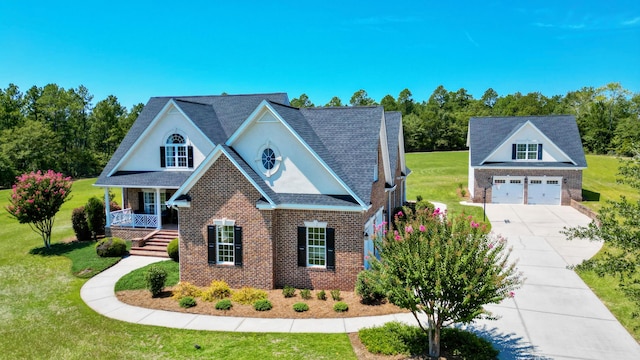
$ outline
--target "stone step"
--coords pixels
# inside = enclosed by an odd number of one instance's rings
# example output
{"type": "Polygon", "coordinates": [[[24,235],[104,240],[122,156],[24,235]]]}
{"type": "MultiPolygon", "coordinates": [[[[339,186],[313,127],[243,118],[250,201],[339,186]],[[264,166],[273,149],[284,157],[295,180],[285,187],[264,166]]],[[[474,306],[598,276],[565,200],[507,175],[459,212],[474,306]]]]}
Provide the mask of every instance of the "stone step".
{"type": "Polygon", "coordinates": [[[154,246],[164,246],[166,249],[167,245],[168,247],[169,241],[162,241],[157,239],[153,239],[145,242],[145,246],[151,245],[154,246]]]}
{"type": "Polygon", "coordinates": [[[145,246],[141,247],[133,247],[130,249],[135,250],[140,250],[159,251],[164,251],[166,254],[167,248],[166,246],[157,245],[153,245],[145,244],[145,246]]]}
{"type": "Polygon", "coordinates": [[[148,256],[159,257],[168,258],[168,253],[167,255],[166,249],[163,251],[151,250],[147,250],[143,248],[132,248],[130,251],[130,255],[139,256],[148,256]]]}

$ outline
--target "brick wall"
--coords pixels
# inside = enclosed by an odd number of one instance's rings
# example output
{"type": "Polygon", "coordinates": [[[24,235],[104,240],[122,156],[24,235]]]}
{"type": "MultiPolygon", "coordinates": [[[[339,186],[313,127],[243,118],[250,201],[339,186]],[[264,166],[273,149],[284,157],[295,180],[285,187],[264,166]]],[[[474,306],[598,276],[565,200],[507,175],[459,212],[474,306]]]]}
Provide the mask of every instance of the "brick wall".
{"type": "Polygon", "coordinates": [[[192,199],[190,208],[181,208],[179,212],[180,246],[180,275],[182,281],[188,281],[200,286],[206,286],[214,279],[223,279],[233,287],[249,286],[266,289],[274,288],[274,275],[273,261],[274,246],[271,234],[273,211],[260,211],[255,206],[261,195],[232,164],[226,157],[221,156],[205,173],[189,192],[192,199]],[[224,219],[235,220],[235,224],[243,228],[243,266],[208,264],[207,225],[213,224],[214,219],[224,219]]]}
{"type": "Polygon", "coordinates": [[[141,228],[121,227],[117,227],[109,227],[105,228],[105,236],[110,237],[118,237],[123,239],[130,240],[137,238],[142,238],[158,229],[152,228],[141,228]]]}
{"type": "MultiPolygon", "coordinates": [[[[487,179],[492,176],[554,176],[563,178],[562,186],[561,205],[570,205],[572,199],[576,201],[582,201],[582,170],[562,170],[542,169],[538,170],[524,169],[475,169],[474,192],[475,195],[473,201],[477,203],[483,202],[483,196],[484,190],[483,186],[488,186],[486,194],[486,199],[487,203],[491,202],[492,191],[487,179]]],[[[524,195],[524,202],[526,205],[528,184],[525,184],[524,195]]]]}
{"type": "Polygon", "coordinates": [[[314,211],[298,210],[276,210],[274,225],[275,250],[275,284],[277,288],[289,285],[298,288],[353,291],[357,275],[363,268],[363,232],[362,213],[356,212],[314,211]],[[298,266],[297,230],[298,226],[305,226],[304,221],[327,222],[327,227],[335,228],[335,270],[303,267],[298,266]]]}

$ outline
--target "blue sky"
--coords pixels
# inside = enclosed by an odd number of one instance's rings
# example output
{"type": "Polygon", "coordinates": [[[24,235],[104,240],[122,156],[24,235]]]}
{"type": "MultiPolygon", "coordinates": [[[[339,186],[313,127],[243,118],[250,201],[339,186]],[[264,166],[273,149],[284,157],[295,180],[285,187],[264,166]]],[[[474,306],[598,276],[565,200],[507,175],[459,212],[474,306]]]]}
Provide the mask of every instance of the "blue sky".
{"type": "Polygon", "coordinates": [[[292,99],[305,92],[316,105],[323,105],[333,96],[339,96],[345,104],[356,90],[363,89],[378,102],[386,93],[396,97],[401,90],[409,87],[415,99],[426,100],[439,84],[450,90],[464,88],[477,98],[490,86],[501,95],[538,91],[549,96],[589,86],[597,87],[616,81],[633,92],[640,92],[640,1],[444,1],[243,1],[62,1],[0,1],[0,88],[15,82],[24,92],[32,85],[43,86],[50,82],[68,88],[84,84],[94,96],[94,103],[114,93],[127,108],[152,96],[179,95],[207,95],[223,93],[287,92],[292,99]]]}

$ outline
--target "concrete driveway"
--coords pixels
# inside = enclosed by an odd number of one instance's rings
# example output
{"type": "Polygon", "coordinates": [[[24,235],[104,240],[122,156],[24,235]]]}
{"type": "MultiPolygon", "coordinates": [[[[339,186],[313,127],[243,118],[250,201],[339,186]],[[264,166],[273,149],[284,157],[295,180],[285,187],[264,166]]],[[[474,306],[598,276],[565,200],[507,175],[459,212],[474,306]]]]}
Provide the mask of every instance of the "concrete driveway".
{"type": "Polygon", "coordinates": [[[591,220],[572,208],[565,206],[523,205],[507,205],[487,204],[487,216],[492,224],[493,231],[506,237],[513,250],[511,259],[518,259],[518,267],[526,276],[525,284],[517,291],[514,298],[505,300],[500,305],[486,307],[501,319],[495,321],[478,321],[470,326],[474,331],[491,340],[501,351],[500,359],[565,359],[569,360],[584,359],[640,359],[640,346],[585,284],[567,265],[580,263],[583,259],[590,258],[600,249],[601,244],[583,240],[568,241],[559,231],[566,226],[587,225],[591,220]]]}

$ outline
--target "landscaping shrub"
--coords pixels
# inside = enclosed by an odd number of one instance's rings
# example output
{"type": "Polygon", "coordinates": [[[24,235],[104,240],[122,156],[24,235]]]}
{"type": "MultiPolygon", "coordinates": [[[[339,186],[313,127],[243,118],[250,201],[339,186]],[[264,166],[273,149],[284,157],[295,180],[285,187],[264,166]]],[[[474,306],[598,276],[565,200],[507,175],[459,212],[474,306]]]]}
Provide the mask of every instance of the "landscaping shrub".
{"type": "Polygon", "coordinates": [[[340,301],[341,299],[340,294],[340,290],[336,289],[330,291],[331,296],[334,301],[340,301]]]}
{"type": "Polygon", "coordinates": [[[428,352],[428,338],[424,332],[416,326],[411,326],[396,322],[390,322],[381,326],[361,329],[358,334],[361,341],[368,351],[375,354],[394,355],[400,354],[409,355],[416,355],[428,352]]]}
{"type": "Polygon", "coordinates": [[[145,281],[148,289],[151,293],[153,297],[157,297],[162,291],[165,285],[166,280],[167,276],[167,272],[163,268],[156,266],[151,266],[145,275],[145,281]]]}
{"type": "Polygon", "coordinates": [[[172,291],[172,299],[179,300],[185,297],[191,297],[195,298],[201,296],[201,292],[200,288],[188,282],[179,282],[172,291]]]}
{"type": "Polygon", "coordinates": [[[232,308],[232,304],[231,300],[227,299],[224,299],[219,301],[215,304],[215,308],[218,310],[229,310],[232,308]]]}
{"type": "Polygon", "coordinates": [[[187,296],[180,299],[179,304],[180,307],[185,308],[190,308],[196,306],[196,301],[193,297],[189,296],[187,296]]]}
{"type": "Polygon", "coordinates": [[[231,295],[231,291],[229,285],[225,281],[219,280],[213,280],[210,285],[207,289],[203,291],[201,296],[203,300],[207,301],[211,301],[223,299],[231,295]]]}
{"type": "Polygon", "coordinates": [[[103,239],[96,244],[96,250],[97,254],[101,257],[117,257],[125,255],[127,252],[127,245],[124,240],[119,238],[114,237],[112,238],[107,238],[103,239]]]}
{"type": "Polygon", "coordinates": [[[286,298],[290,298],[295,296],[295,293],[296,289],[291,286],[287,285],[285,285],[282,291],[284,297],[286,298]]]}
{"type": "Polygon", "coordinates": [[[232,292],[231,299],[235,302],[247,305],[255,303],[258,300],[266,300],[268,296],[266,292],[262,290],[254,288],[248,287],[244,287],[240,289],[232,292]]]}
{"type": "Polygon", "coordinates": [[[98,234],[99,235],[104,234],[104,230],[106,221],[104,203],[103,201],[96,197],[91,197],[87,202],[85,206],[85,213],[87,221],[88,226],[92,234],[94,240],[96,240],[98,234]]]}
{"type": "Polygon", "coordinates": [[[320,290],[316,295],[318,300],[325,300],[327,299],[326,294],[327,293],[323,290],[320,290]]]}
{"type": "MultiPolygon", "coordinates": [[[[418,327],[390,321],[382,326],[362,329],[358,333],[360,340],[370,353],[392,355],[420,355],[428,353],[428,336],[418,327]]],[[[499,352],[495,350],[490,342],[472,333],[454,328],[443,328],[441,335],[441,353],[453,356],[457,359],[495,360],[499,352]]]]}
{"type": "Polygon", "coordinates": [[[305,303],[301,302],[299,302],[294,304],[293,305],[293,310],[297,312],[304,312],[309,310],[309,306],[305,303]]]}
{"type": "Polygon", "coordinates": [[[333,307],[334,311],[337,312],[345,312],[349,310],[348,304],[347,304],[343,302],[336,302],[333,307]]]}
{"type": "Polygon", "coordinates": [[[432,203],[426,200],[423,200],[416,202],[416,207],[415,205],[416,211],[420,211],[427,210],[431,211],[435,210],[435,205],[432,203]]]}
{"type": "Polygon", "coordinates": [[[307,300],[311,298],[311,291],[308,289],[304,289],[300,290],[300,295],[303,299],[307,300]]]}
{"type": "Polygon", "coordinates": [[[261,299],[256,301],[255,301],[253,305],[255,310],[260,311],[267,311],[272,309],[272,303],[267,299],[261,299]]]}
{"type": "Polygon", "coordinates": [[[355,293],[360,296],[362,304],[376,304],[381,302],[385,297],[385,293],[383,288],[373,272],[368,270],[364,270],[359,273],[358,274],[355,287],[355,293]]]}
{"type": "Polygon", "coordinates": [[[446,328],[442,330],[441,337],[441,352],[452,354],[460,354],[462,358],[466,359],[493,360],[497,358],[499,351],[495,349],[491,343],[485,339],[480,337],[473,333],[455,328],[446,328]]]}
{"type": "Polygon", "coordinates": [[[87,221],[84,207],[78,207],[73,210],[72,215],[72,226],[75,234],[78,241],[87,241],[91,240],[91,232],[89,229],[87,221]]]}
{"type": "Polygon", "coordinates": [[[167,252],[169,257],[173,260],[177,262],[179,261],[179,240],[180,239],[176,238],[172,240],[171,240],[167,246],[167,252]]]}

